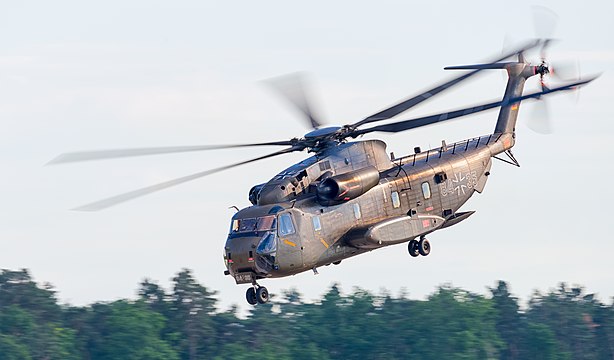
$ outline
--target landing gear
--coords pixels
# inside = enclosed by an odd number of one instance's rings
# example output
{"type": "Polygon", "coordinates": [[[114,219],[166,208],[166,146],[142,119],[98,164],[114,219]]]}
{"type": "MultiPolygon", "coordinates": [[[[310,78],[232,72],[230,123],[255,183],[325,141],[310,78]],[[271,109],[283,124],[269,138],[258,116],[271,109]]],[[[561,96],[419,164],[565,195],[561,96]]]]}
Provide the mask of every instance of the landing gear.
{"type": "Polygon", "coordinates": [[[408,244],[408,251],[411,257],[416,257],[420,255],[418,248],[418,241],[414,240],[411,240],[408,244]]]}
{"type": "Polygon", "coordinates": [[[429,255],[431,248],[429,241],[425,238],[421,238],[421,239],[418,243],[418,250],[420,254],[420,255],[425,256],[429,255]]]}
{"type": "Polygon", "coordinates": [[[257,303],[256,291],[254,287],[251,287],[247,289],[246,296],[247,302],[251,305],[256,305],[257,303]]]}
{"type": "Polygon", "coordinates": [[[408,251],[410,255],[410,256],[415,257],[420,256],[418,255],[426,256],[430,253],[431,247],[429,242],[426,238],[422,237],[419,241],[415,240],[411,240],[408,244],[408,251]]]}
{"type": "Polygon", "coordinates": [[[258,302],[258,303],[263,304],[268,302],[269,298],[269,294],[267,289],[265,288],[267,287],[259,287],[256,291],[256,298],[258,302]]]}
{"type": "Polygon", "coordinates": [[[269,293],[266,287],[261,286],[256,283],[254,283],[252,287],[248,288],[246,292],[246,298],[247,302],[251,305],[264,304],[269,301],[269,293]]]}

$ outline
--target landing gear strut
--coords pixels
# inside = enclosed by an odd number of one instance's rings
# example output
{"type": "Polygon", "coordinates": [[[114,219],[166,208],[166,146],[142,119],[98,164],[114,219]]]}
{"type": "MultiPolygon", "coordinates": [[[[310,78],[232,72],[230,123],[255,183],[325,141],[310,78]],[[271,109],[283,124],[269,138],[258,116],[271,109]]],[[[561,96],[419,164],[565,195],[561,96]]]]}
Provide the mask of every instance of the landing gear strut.
{"type": "Polygon", "coordinates": [[[420,241],[415,240],[411,240],[408,244],[408,251],[410,255],[410,256],[415,257],[420,256],[418,255],[426,256],[430,253],[431,247],[429,242],[426,238],[422,237],[421,237],[420,241]]]}
{"type": "Polygon", "coordinates": [[[263,304],[269,302],[269,294],[267,288],[259,285],[254,281],[252,287],[248,288],[246,292],[246,298],[247,302],[251,305],[263,304]]]}

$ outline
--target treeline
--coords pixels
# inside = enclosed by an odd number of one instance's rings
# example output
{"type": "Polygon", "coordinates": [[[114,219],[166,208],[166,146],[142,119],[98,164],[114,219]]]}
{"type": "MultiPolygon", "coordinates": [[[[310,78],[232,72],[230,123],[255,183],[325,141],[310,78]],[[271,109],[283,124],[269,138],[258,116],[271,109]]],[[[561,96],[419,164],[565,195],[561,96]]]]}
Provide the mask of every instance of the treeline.
{"type": "Polygon", "coordinates": [[[221,312],[216,309],[216,293],[197,282],[189,270],[183,270],[174,277],[172,292],[167,292],[152,281],[146,280],[139,285],[137,300],[124,300],[81,307],[60,305],[51,285],[36,285],[27,270],[16,271],[2,270],[0,274],[0,359],[230,359],[380,359],[403,358],[430,359],[614,359],[614,306],[602,303],[581,288],[570,288],[564,284],[546,294],[535,293],[523,312],[504,281],[499,281],[486,297],[448,286],[441,286],[426,300],[410,300],[405,296],[377,295],[361,289],[344,296],[335,284],[317,303],[305,303],[296,290],[288,290],[273,298],[269,304],[252,307],[247,317],[238,317],[235,308],[221,312]]]}

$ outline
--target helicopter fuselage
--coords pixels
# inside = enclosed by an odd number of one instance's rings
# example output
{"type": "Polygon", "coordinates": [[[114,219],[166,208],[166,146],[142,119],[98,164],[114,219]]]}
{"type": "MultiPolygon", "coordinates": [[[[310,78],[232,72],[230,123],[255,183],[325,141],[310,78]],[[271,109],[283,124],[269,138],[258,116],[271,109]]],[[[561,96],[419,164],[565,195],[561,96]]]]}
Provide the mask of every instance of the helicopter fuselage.
{"type": "Polygon", "coordinates": [[[238,283],[252,283],[261,278],[288,276],[329,264],[372,250],[422,237],[436,230],[456,224],[473,213],[458,213],[461,206],[476,192],[482,191],[490,174],[492,157],[511,148],[514,142],[512,133],[500,133],[474,138],[396,159],[389,159],[384,143],[378,140],[361,141],[344,144],[331,151],[313,156],[284,171],[262,186],[257,204],[237,212],[233,217],[231,229],[224,250],[227,274],[232,275],[238,283]],[[340,174],[356,172],[368,168],[378,171],[379,177],[377,184],[355,198],[342,198],[336,203],[324,202],[318,195],[319,185],[327,178],[340,174]]]}

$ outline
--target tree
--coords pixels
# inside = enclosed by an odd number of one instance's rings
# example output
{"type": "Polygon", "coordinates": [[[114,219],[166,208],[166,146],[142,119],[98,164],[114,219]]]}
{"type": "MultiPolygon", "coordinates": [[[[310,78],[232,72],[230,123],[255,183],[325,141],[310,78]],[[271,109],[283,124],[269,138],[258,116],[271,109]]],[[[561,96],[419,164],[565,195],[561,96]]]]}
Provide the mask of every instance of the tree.
{"type": "Polygon", "coordinates": [[[7,335],[0,334],[0,358],[4,360],[28,360],[32,358],[26,346],[19,343],[15,337],[7,335]]]}
{"type": "Polygon", "coordinates": [[[163,316],[148,309],[146,304],[142,302],[133,302],[122,300],[107,304],[97,304],[92,307],[91,325],[90,329],[95,329],[90,335],[87,348],[88,355],[93,359],[109,360],[116,359],[142,360],[149,359],[179,359],[178,355],[169,344],[160,338],[160,334],[164,326],[165,320],[163,316]]]}
{"type": "Polygon", "coordinates": [[[179,349],[181,358],[191,360],[207,358],[214,349],[216,342],[216,333],[213,327],[214,323],[213,319],[216,303],[214,291],[210,291],[195,280],[190,270],[184,269],[173,278],[174,283],[169,314],[170,328],[179,335],[176,345],[179,349]]]}
{"type": "Polygon", "coordinates": [[[48,284],[43,288],[38,287],[29,274],[28,270],[23,269],[18,271],[2,270],[0,273],[0,309],[6,306],[17,305],[28,312],[39,321],[57,321],[61,319],[62,314],[52,287],[48,284]]]}
{"type": "Polygon", "coordinates": [[[558,289],[544,296],[536,292],[530,301],[530,308],[527,314],[527,319],[534,324],[543,324],[552,330],[555,335],[559,352],[568,353],[575,359],[596,359],[598,351],[596,345],[596,325],[592,320],[593,307],[595,304],[583,295],[583,289],[579,287],[569,288],[565,283],[561,283],[558,289]]]}
{"type": "Polygon", "coordinates": [[[500,355],[502,360],[512,360],[526,358],[525,356],[521,356],[522,345],[521,342],[524,324],[520,314],[517,299],[509,294],[507,282],[502,281],[498,281],[496,288],[490,288],[492,296],[493,306],[496,311],[496,328],[499,335],[504,342],[505,346],[500,355]]]}

